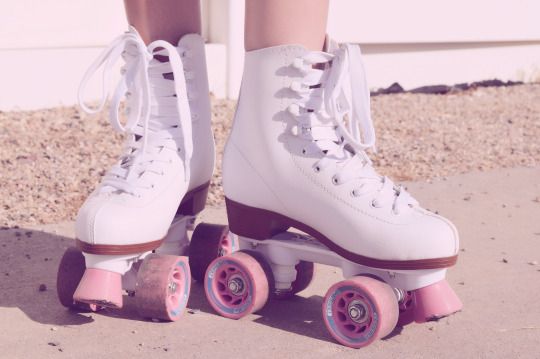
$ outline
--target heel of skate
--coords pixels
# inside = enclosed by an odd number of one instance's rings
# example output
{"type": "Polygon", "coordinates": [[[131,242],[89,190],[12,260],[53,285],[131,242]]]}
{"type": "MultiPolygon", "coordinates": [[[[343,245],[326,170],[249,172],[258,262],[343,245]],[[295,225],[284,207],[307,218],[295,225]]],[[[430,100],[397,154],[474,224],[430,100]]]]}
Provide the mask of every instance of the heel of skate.
{"type": "Polygon", "coordinates": [[[207,182],[200,186],[199,186],[188,192],[186,194],[182,200],[177,211],[176,215],[185,215],[192,216],[197,214],[201,212],[204,208],[206,203],[208,191],[209,191],[210,182],[207,182]]]}
{"type": "Polygon", "coordinates": [[[74,301],[108,307],[117,308],[121,308],[123,304],[122,297],[122,278],[121,274],[100,269],[91,268],[87,268],[84,273],[82,278],[73,296],[74,301]]]}
{"type": "Polygon", "coordinates": [[[277,218],[273,216],[271,212],[265,210],[247,206],[226,198],[225,199],[228,219],[230,230],[237,235],[259,240],[263,240],[274,236],[287,230],[289,226],[283,223],[277,218]]]}
{"type": "Polygon", "coordinates": [[[446,280],[442,280],[440,281],[425,287],[414,290],[414,318],[415,322],[420,323],[441,318],[452,314],[461,310],[463,306],[462,303],[446,280]]]}

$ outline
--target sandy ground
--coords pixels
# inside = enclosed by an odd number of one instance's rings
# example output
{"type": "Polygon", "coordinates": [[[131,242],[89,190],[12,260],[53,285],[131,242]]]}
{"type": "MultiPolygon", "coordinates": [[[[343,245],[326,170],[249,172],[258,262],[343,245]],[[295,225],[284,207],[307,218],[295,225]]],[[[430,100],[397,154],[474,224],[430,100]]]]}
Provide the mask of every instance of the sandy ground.
{"type": "MultiPolygon", "coordinates": [[[[331,284],[341,279],[339,269],[318,265],[314,284],[289,302],[272,301],[261,311],[238,321],[224,319],[214,314],[206,302],[200,283],[193,283],[189,306],[194,314],[186,313],[180,321],[173,323],[157,323],[144,321],[137,317],[133,303],[128,300],[125,309],[94,314],[74,313],[63,308],[56,300],[55,274],[62,252],[73,242],[73,223],[33,226],[0,230],[0,358],[152,358],[157,357],[186,358],[243,357],[264,358],[358,358],[540,358],[540,221],[540,167],[498,170],[454,176],[429,182],[422,181],[408,184],[410,190],[425,206],[450,218],[460,229],[462,248],[457,266],[449,271],[448,279],[464,303],[464,311],[440,321],[411,325],[398,329],[389,337],[359,351],[343,347],[335,343],[326,331],[321,316],[322,297],[331,284]],[[41,284],[46,286],[46,291],[38,291],[41,284]]],[[[201,219],[210,222],[225,222],[224,208],[207,208],[201,219]]]]}
{"type": "MultiPolygon", "coordinates": [[[[445,95],[400,94],[374,97],[372,103],[373,116],[378,138],[378,153],[371,156],[379,171],[397,181],[437,178],[471,171],[520,166],[534,166],[540,163],[540,84],[480,89],[445,95]]],[[[88,116],[73,106],[46,110],[25,112],[0,112],[0,226],[12,227],[73,220],[81,204],[113,162],[117,159],[121,149],[121,136],[114,133],[107,120],[107,111],[97,116],[88,116]]],[[[221,153],[230,128],[235,102],[214,100],[213,105],[213,127],[217,145],[217,165],[209,196],[209,204],[222,205],[221,170],[221,153]]]]}

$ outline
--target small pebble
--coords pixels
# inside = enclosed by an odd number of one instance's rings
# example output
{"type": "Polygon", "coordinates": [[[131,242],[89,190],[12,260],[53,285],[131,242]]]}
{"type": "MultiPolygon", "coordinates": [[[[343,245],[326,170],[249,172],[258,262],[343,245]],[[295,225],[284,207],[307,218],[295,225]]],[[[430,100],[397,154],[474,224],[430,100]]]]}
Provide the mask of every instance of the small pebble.
{"type": "Polygon", "coordinates": [[[457,284],[461,285],[465,285],[465,282],[460,282],[457,284]]]}
{"type": "Polygon", "coordinates": [[[38,292],[43,292],[47,291],[47,286],[44,284],[40,284],[38,290],[40,291],[38,292]]]}
{"type": "Polygon", "coordinates": [[[200,311],[200,309],[190,309],[192,308],[188,309],[188,313],[191,314],[198,314],[200,311]]]}
{"type": "Polygon", "coordinates": [[[503,263],[508,263],[508,260],[504,258],[502,260],[503,263]]]}
{"type": "Polygon", "coordinates": [[[470,201],[471,200],[471,196],[467,196],[462,199],[465,201],[470,201]]]}
{"type": "Polygon", "coordinates": [[[60,345],[60,342],[56,341],[51,341],[53,342],[48,342],[49,347],[50,346],[54,346],[55,347],[60,345]]]}
{"type": "Polygon", "coordinates": [[[528,264],[533,266],[538,265],[538,261],[532,261],[528,262],[528,264]]]}
{"type": "Polygon", "coordinates": [[[52,331],[56,331],[59,329],[56,327],[51,327],[50,330],[52,331]]]}

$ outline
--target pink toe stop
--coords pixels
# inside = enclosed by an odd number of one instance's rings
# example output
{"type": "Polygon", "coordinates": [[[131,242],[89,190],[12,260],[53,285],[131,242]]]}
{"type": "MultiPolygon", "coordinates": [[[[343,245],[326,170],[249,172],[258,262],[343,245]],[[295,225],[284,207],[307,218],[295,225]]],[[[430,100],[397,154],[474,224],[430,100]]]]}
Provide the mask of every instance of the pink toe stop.
{"type": "Polygon", "coordinates": [[[434,320],[447,316],[461,310],[463,306],[462,303],[446,280],[443,280],[428,286],[418,289],[414,291],[415,304],[414,315],[414,320],[418,323],[422,323],[427,321],[434,320]]]}
{"type": "Polygon", "coordinates": [[[122,308],[122,287],[121,283],[122,277],[119,273],[112,272],[104,270],[92,268],[87,268],[74,294],[73,298],[75,301],[109,307],[118,308],[122,308]]]}

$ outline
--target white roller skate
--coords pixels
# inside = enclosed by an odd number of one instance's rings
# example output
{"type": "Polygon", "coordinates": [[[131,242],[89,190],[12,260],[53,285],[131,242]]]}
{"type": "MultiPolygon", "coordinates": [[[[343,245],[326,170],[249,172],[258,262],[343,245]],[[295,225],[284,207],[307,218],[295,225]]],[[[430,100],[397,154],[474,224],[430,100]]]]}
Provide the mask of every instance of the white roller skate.
{"type": "Polygon", "coordinates": [[[97,110],[88,108],[81,99],[88,79],[103,65],[105,83],[113,65],[122,56],[125,61],[121,78],[112,98],[110,120],[115,129],[125,134],[127,138],[124,154],[105,176],[102,182],[81,207],[76,222],[77,249],[68,249],[60,265],[57,285],[60,301],[66,306],[85,306],[94,309],[101,306],[119,308],[123,306],[123,293],[135,294],[138,310],[142,316],[176,321],[186,306],[190,289],[190,271],[186,253],[189,242],[187,231],[192,228],[196,215],[204,208],[214,165],[214,144],[210,124],[210,106],[203,38],[195,34],[185,35],[176,47],[164,41],[156,41],[146,46],[134,28],[117,38],[99,57],[84,77],[79,94],[81,105],[88,113],[102,110],[108,96],[106,92],[97,110]],[[125,97],[127,105],[127,122],[122,125],[118,114],[121,100],[125,97]]]}
{"type": "Polygon", "coordinates": [[[354,347],[365,346],[375,339],[387,335],[396,324],[400,307],[402,312],[401,322],[426,320],[451,314],[461,308],[461,303],[444,279],[446,268],[456,264],[459,243],[457,230],[448,220],[424,209],[402,188],[376,173],[365,151],[375,145],[375,135],[370,113],[369,91],[367,86],[359,46],[346,44],[329,46],[328,52],[310,52],[300,46],[280,46],[247,52],[240,97],[232,131],[224,153],[223,179],[230,230],[239,237],[240,248],[250,250],[216,259],[206,271],[205,288],[209,301],[217,312],[227,317],[238,318],[261,308],[271,292],[284,293],[297,291],[297,270],[302,267],[308,274],[300,274],[300,283],[309,282],[310,261],[341,267],[347,280],[332,286],[324,301],[323,316],[330,332],[341,343],[354,347]],[[307,233],[310,237],[292,235],[286,232],[290,226],[307,233]]]}

